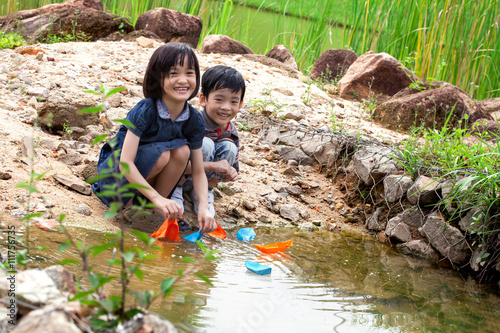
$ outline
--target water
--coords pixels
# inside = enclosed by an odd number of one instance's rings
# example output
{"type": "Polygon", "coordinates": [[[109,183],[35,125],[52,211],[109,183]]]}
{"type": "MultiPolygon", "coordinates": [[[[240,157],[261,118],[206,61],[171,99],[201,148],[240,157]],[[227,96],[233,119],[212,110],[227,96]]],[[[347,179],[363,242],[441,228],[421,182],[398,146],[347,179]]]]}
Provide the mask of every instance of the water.
{"type": "MultiPolygon", "coordinates": [[[[285,253],[276,255],[263,254],[250,244],[238,241],[235,237],[238,227],[227,228],[228,240],[205,239],[205,245],[220,250],[220,260],[205,263],[200,272],[212,281],[213,288],[194,275],[187,276],[176,285],[172,295],[154,304],[152,309],[175,323],[185,320],[202,332],[459,332],[500,332],[500,296],[451,270],[437,267],[419,259],[401,255],[393,249],[379,243],[371,235],[345,232],[333,233],[322,231],[311,233],[291,228],[271,228],[264,226],[254,226],[257,236],[253,242],[265,244],[294,239],[294,244],[285,253]],[[256,275],[246,269],[244,263],[246,259],[255,260],[272,267],[272,274],[264,276],[256,275]]],[[[134,280],[131,287],[137,290],[158,290],[162,280],[177,275],[177,269],[187,269],[189,265],[179,260],[186,255],[201,261],[203,254],[194,244],[185,242],[181,244],[162,244],[162,251],[151,251],[159,257],[146,263],[143,281],[134,280]]],[[[39,264],[44,267],[76,254],[57,254],[58,245],[65,239],[64,235],[54,232],[47,232],[32,228],[31,237],[34,244],[46,246],[48,251],[37,256],[39,264]]],[[[87,244],[95,244],[106,240],[99,232],[82,229],[72,229],[73,236],[87,244]]],[[[110,252],[106,252],[91,260],[97,272],[106,271],[110,252]]],[[[130,238],[126,247],[137,246],[138,242],[130,238]]],[[[70,270],[80,276],[78,267],[70,265],[70,270]]],[[[114,285],[108,292],[119,293],[118,285],[114,285]]],[[[112,266],[110,274],[118,276],[118,269],[112,266]]]]}

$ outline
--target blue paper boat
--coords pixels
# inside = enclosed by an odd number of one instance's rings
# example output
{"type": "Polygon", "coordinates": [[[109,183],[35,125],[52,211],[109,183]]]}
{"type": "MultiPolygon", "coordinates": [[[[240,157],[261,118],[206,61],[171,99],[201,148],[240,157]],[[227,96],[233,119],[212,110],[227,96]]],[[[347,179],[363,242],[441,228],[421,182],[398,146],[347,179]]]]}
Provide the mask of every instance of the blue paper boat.
{"type": "Polygon", "coordinates": [[[201,232],[202,230],[195,232],[189,235],[183,236],[183,238],[191,242],[195,243],[197,241],[201,240],[201,239],[203,235],[201,232]]]}
{"type": "Polygon", "coordinates": [[[245,265],[247,269],[257,274],[262,275],[270,274],[272,269],[272,268],[250,260],[246,260],[245,265]]]}
{"type": "Polygon", "coordinates": [[[256,235],[256,234],[252,228],[243,228],[238,231],[236,235],[237,239],[238,239],[242,241],[249,241],[254,239],[256,235]]]}

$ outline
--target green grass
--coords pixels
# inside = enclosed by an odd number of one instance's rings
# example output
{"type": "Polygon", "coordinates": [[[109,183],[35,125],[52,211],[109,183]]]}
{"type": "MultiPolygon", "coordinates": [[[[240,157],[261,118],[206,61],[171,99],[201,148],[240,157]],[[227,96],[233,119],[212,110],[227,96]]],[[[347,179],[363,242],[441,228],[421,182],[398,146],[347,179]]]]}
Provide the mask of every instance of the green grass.
{"type": "Polygon", "coordinates": [[[12,33],[0,31],[0,49],[4,49],[7,48],[11,49],[15,47],[20,46],[25,44],[25,42],[22,36],[18,33],[12,33]]]}
{"type": "MultiPolygon", "coordinates": [[[[360,55],[370,50],[389,53],[403,63],[423,81],[442,80],[456,85],[478,100],[500,96],[500,28],[498,22],[500,15],[500,0],[438,0],[434,1],[428,0],[389,1],[385,0],[296,0],[236,0],[232,1],[216,0],[134,0],[128,1],[102,0],[106,11],[128,18],[133,25],[140,13],[156,7],[166,7],[201,17],[203,22],[202,38],[211,33],[224,34],[245,44],[261,55],[276,45],[282,44],[291,50],[301,70],[305,71],[325,49],[325,45],[329,38],[331,23],[341,23],[344,27],[343,40],[338,42],[344,48],[350,48],[360,55]],[[258,20],[266,11],[273,11],[271,28],[258,20]],[[257,41],[264,33],[273,30],[263,48],[257,41]],[[255,14],[240,14],[241,5],[256,8],[255,14]]],[[[7,13],[22,9],[38,7],[61,0],[0,0],[0,13],[7,13]]]]}
{"type": "Polygon", "coordinates": [[[437,79],[452,83],[477,99],[481,99],[499,96],[500,76],[500,29],[498,23],[500,15],[500,1],[442,0],[422,0],[396,1],[374,0],[370,1],[354,0],[350,12],[353,26],[345,31],[344,42],[358,54],[362,54],[369,50],[388,53],[404,63],[424,81],[437,79]]]}

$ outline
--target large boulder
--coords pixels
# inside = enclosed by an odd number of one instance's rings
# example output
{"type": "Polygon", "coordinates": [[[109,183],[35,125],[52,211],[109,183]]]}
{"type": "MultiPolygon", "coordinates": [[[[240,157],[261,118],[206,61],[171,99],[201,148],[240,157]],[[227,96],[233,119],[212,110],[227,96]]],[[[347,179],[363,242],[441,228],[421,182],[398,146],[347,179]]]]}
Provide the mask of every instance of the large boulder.
{"type": "Polygon", "coordinates": [[[140,15],[137,20],[135,27],[136,30],[144,30],[149,31],[157,35],[166,42],[171,42],[175,41],[189,44],[191,47],[196,48],[198,44],[202,28],[202,22],[200,18],[195,16],[186,14],[169,9],[163,8],[155,8],[140,15]]]}
{"type": "Polygon", "coordinates": [[[444,257],[448,259],[454,264],[459,265],[463,265],[467,264],[471,256],[472,252],[468,245],[465,236],[460,231],[460,230],[454,227],[445,221],[441,214],[437,213],[432,213],[427,219],[424,225],[418,229],[421,235],[426,238],[433,247],[444,257]]]}
{"type": "Polygon", "coordinates": [[[350,66],[358,59],[358,55],[354,51],[346,49],[330,49],[322,53],[319,58],[315,61],[311,75],[313,79],[322,79],[328,81],[337,81],[341,79],[347,71],[350,66]]]}
{"type": "Polygon", "coordinates": [[[201,52],[206,54],[209,53],[232,54],[255,54],[250,48],[235,40],[227,36],[223,35],[209,35],[204,38],[202,43],[201,52]]]}
{"type": "Polygon", "coordinates": [[[102,2],[95,0],[70,0],[60,4],[53,4],[30,10],[24,10],[0,17],[0,26],[2,31],[17,31],[30,43],[46,40],[48,36],[53,35],[63,38],[70,36],[76,40],[81,40],[94,41],[108,36],[116,32],[120,32],[127,33],[133,31],[133,27],[123,18],[116,15],[109,14],[102,11],[102,2]]]}
{"type": "Polygon", "coordinates": [[[492,119],[491,115],[484,113],[473,99],[463,91],[457,87],[445,82],[438,82],[430,85],[409,88],[400,92],[387,101],[376,107],[373,113],[373,119],[391,130],[408,129],[413,126],[417,127],[422,126],[426,128],[442,128],[448,120],[447,126],[454,127],[459,126],[459,122],[467,115],[469,124],[475,123],[478,119],[492,119]]]}
{"type": "Polygon", "coordinates": [[[91,100],[76,100],[74,101],[57,97],[53,97],[38,108],[38,117],[42,125],[55,132],[62,131],[68,127],[76,127],[85,128],[90,125],[99,125],[99,115],[91,113],[79,114],[78,111],[86,108],[96,106],[91,100]]]}
{"type": "Polygon", "coordinates": [[[386,53],[376,53],[369,51],[358,58],[354,61],[338,84],[339,93],[342,98],[352,98],[357,97],[364,99],[375,98],[379,100],[384,100],[392,96],[401,90],[407,87],[413,82],[418,82],[419,80],[413,73],[402,65],[397,59],[386,53]]]}
{"type": "Polygon", "coordinates": [[[494,98],[478,101],[479,106],[487,113],[491,113],[498,112],[500,111],[500,97],[496,98],[494,98]]]}
{"type": "Polygon", "coordinates": [[[290,50],[289,50],[283,45],[277,45],[266,54],[267,57],[275,59],[287,65],[293,69],[298,71],[298,66],[294,57],[290,50]]]}

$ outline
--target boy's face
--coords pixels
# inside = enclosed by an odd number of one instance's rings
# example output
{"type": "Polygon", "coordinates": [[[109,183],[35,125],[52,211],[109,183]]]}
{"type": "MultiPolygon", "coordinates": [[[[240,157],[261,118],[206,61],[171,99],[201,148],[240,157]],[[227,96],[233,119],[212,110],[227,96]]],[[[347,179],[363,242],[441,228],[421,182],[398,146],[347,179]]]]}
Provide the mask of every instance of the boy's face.
{"type": "Polygon", "coordinates": [[[218,125],[221,130],[225,131],[229,122],[234,118],[241,107],[243,102],[241,99],[241,91],[235,93],[227,88],[212,91],[207,97],[201,93],[200,98],[200,103],[206,110],[208,117],[218,125]]]}

